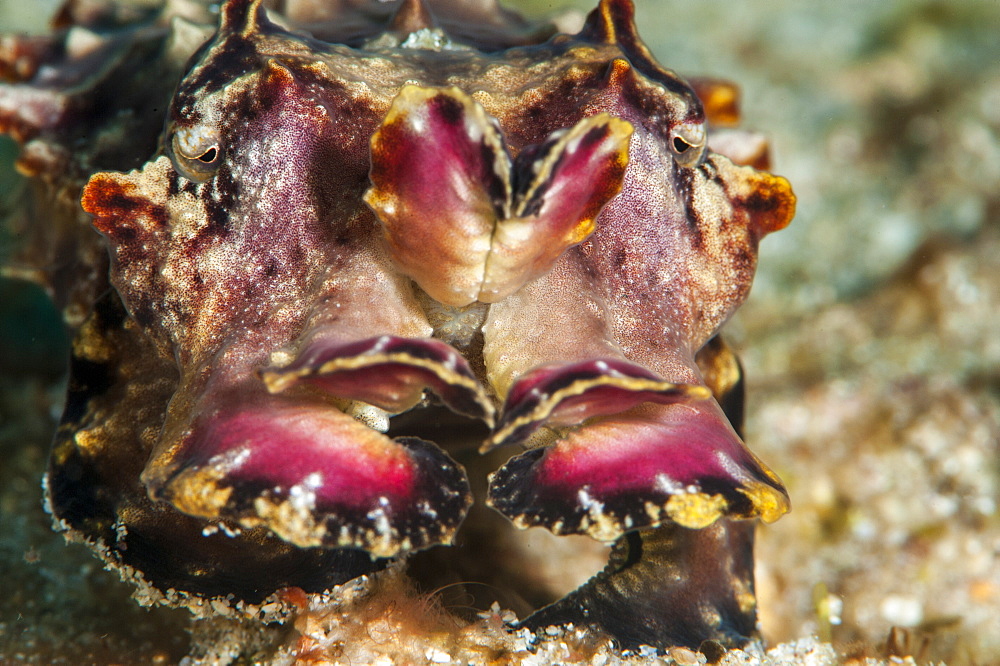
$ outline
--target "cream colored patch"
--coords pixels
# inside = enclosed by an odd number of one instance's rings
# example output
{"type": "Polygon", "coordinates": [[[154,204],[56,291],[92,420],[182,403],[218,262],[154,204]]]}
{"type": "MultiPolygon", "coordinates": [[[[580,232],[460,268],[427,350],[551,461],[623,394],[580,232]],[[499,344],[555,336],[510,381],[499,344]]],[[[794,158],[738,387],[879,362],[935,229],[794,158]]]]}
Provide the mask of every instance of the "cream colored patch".
{"type": "Polygon", "coordinates": [[[228,474],[228,469],[213,464],[199,469],[182,472],[171,485],[173,492],[170,503],[180,511],[189,515],[207,518],[216,518],[227,504],[233,491],[231,487],[221,488],[218,483],[228,474]]]}
{"type": "Polygon", "coordinates": [[[770,486],[760,482],[749,482],[737,490],[749,498],[758,516],[766,523],[773,523],[790,510],[790,503],[787,497],[782,493],[770,486]]]}
{"type": "Polygon", "coordinates": [[[611,543],[621,536],[624,531],[620,522],[610,515],[604,512],[604,503],[591,497],[586,488],[580,488],[577,496],[579,505],[588,513],[581,522],[581,526],[589,536],[603,543],[611,543]]]}
{"type": "MultiPolygon", "coordinates": [[[[317,523],[308,503],[290,498],[283,501],[276,501],[269,498],[259,497],[254,500],[254,508],[260,519],[252,518],[240,521],[245,527],[255,527],[263,521],[270,530],[286,541],[300,547],[321,547],[327,531],[325,527],[317,523]]],[[[354,539],[337,545],[355,546],[354,539]]]]}
{"type": "Polygon", "coordinates": [[[489,305],[482,303],[475,303],[462,307],[455,307],[442,304],[429,297],[425,292],[421,291],[418,295],[419,300],[428,320],[434,329],[434,337],[454,346],[465,347],[469,345],[484,323],[489,305]]]}
{"type": "Polygon", "coordinates": [[[94,455],[100,452],[102,448],[101,444],[105,439],[102,427],[93,428],[79,431],[74,435],[73,441],[79,451],[84,454],[94,455]]]}
{"type": "Polygon", "coordinates": [[[390,423],[390,414],[387,412],[373,405],[360,401],[352,401],[345,411],[349,415],[365,425],[379,432],[384,433],[388,432],[390,423]]]}
{"type": "Polygon", "coordinates": [[[699,529],[709,526],[724,514],[727,508],[727,503],[724,497],[718,494],[712,495],[701,492],[672,495],[667,502],[665,507],[667,515],[676,523],[684,527],[695,529],[699,529]]]}

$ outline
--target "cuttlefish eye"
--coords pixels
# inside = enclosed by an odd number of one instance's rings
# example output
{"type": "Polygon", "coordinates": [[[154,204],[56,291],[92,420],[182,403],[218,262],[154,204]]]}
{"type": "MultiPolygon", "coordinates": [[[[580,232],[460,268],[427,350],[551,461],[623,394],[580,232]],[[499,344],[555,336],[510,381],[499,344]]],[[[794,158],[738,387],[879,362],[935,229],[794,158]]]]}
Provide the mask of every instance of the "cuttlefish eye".
{"type": "Polygon", "coordinates": [[[676,162],[682,167],[691,167],[699,163],[703,156],[705,151],[706,135],[704,125],[700,123],[685,123],[672,128],[668,142],[676,162]]]}
{"type": "Polygon", "coordinates": [[[173,134],[171,142],[171,156],[175,167],[184,177],[196,182],[203,182],[211,178],[218,169],[222,161],[223,151],[217,129],[205,126],[197,126],[177,129],[173,134]]]}

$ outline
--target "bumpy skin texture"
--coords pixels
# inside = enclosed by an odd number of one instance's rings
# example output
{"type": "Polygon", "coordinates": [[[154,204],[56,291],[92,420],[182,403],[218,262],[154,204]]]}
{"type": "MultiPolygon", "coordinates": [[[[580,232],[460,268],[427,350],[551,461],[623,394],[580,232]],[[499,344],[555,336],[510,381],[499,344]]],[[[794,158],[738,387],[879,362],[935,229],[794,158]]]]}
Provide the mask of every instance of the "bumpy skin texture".
{"type": "Polygon", "coordinates": [[[174,601],[227,596],[256,604],[285,585],[317,591],[384,566],[384,560],[452,541],[473,500],[465,470],[440,446],[393,428],[392,416],[438,404],[493,428],[482,450],[513,444],[527,447],[491,475],[487,502],[520,527],[537,526],[617,544],[609,568],[584,588],[527,620],[527,625],[593,621],[625,645],[743,641],[754,633],[751,519],[775,520],[789,508],[782,482],[742,443],[738,363],[714,335],[749,293],[760,238],[790,221],[795,202],[787,181],[709,150],[717,145],[742,163],[766,166],[762,144],[733,132],[706,139],[706,112],[721,125],[734,121],[731,86],[703,79],[694,88],[655,62],[636,34],[629,0],[603,0],[579,34],[553,36],[486,2],[438,2],[364,3],[287,2],[271,21],[260,1],[229,0],[211,37],[198,24],[203,14],[168,20],[170,12],[65,14],[77,26],[53,40],[7,42],[3,74],[24,80],[0,87],[0,127],[25,143],[21,164],[41,194],[61,203],[48,230],[31,234],[24,257],[39,266],[63,265],[75,278],[36,272],[80,329],[74,347],[71,390],[48,472],[51,506],[62,528],[92,544],[105,559],[174,601]],[[111,97],[89,91],[146,67],[142,95],[111,97]],[[101,130],[112,147],[72,156],[76,135],[101,130]],[[137,28],[79,44],[81,24],[99,28],[135,21],[137,28]],[[77,196],[110,250],[110,273],[78,208],[77,196]],[[158,148],[147,117],[168,108],[158,148]],[[629,630],[646,610],[654,616],[646,633],[629,630]],[[79,82],[94,67],[102,74],[90,88],[79,82]],[[143,141],[126,140],[119,116],[143,141]]]}

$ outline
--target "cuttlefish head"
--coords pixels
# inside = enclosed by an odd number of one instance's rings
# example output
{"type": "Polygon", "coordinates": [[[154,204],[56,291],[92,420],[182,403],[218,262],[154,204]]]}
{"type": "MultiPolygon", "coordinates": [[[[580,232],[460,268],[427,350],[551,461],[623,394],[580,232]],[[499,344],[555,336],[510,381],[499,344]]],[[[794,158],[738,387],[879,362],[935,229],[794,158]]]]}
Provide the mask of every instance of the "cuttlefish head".
{"type": "Polygon", "coordinates": [[[84,206],[111,245],[114,284],[131,314],[165,357],[175,359],[180,379],[142,478],[150,496],[194,517],[269,530],[298,547],[360,548],[380,558],[450,542],[472,501],[464,469],[436,444],[391,428],[395,416],[437,404],[492,428],[484,450],[515,443],[529,448],[492,475],[488,503],[521,526],[543,525],[557,533],[584,533],[609,542],[627,531],[672,522],[688,527],[705,527],[720,517],[777,519],[789,506],[781,482],[748,450],[725,418],[696,364],[696,354],[748,295],[760,238],[789,223],[795,203],[787,182],[707,150],[704,109],[690,86],[656,64],[638,41],[625,2],[603,2],[580,34],[487,58],[462,49],[413,51],[400,47],[365,54],[320,43],[270,24],[258,2],[226,2],[220,30],[199,56],[175,96],[164,138],[164,155],[129,174],[98,173],[85,189],[84,206]]]}

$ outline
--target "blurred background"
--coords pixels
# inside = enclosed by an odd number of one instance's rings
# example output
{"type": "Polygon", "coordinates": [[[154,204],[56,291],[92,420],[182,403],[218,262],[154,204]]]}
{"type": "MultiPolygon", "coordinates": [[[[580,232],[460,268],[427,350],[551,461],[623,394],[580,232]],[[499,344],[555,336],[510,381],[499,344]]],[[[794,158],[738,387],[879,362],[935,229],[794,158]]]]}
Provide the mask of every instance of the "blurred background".
{"type": "MultiPolygon", "coordinates": [[[[764,240],[752,297],[725,330],[741,353],[748,379],[748,443],[788,484],[794,511],[777,523],[758,530],[758,593],[764,632],[771,644],[814,634],[833,641],[844,657],[906,655],[963,665],[1000,661],[1000,496],[1000,87],[1000,3],[974,0],[813,3],[639,0],[639,30],[661,63],[679,72],[730,79],[743,90],[744,125],[771,138],[774,170],[790,179],[800,200],[792,226],[764,240]]],[[[80,547],[66,548],[42,511],[40,483],[52,429],[62,403],[66,343],[58,319],[35,288],[7,280],[0,285],[0,616],[0,655],[14,662],[60,660],[84,650],[95,658],[175,661],[187,652],[184,612],[138,610],[123,587],[80,547]]],[[[0,31],[41,30],[55,3],[0,0],[0,31]]],[[[507,2],[536,18],[571,11],[580,19],[592,2],[507,2]]],[[[12,144],[1,143],[0,193],[12,190],[12,144]]]]}

